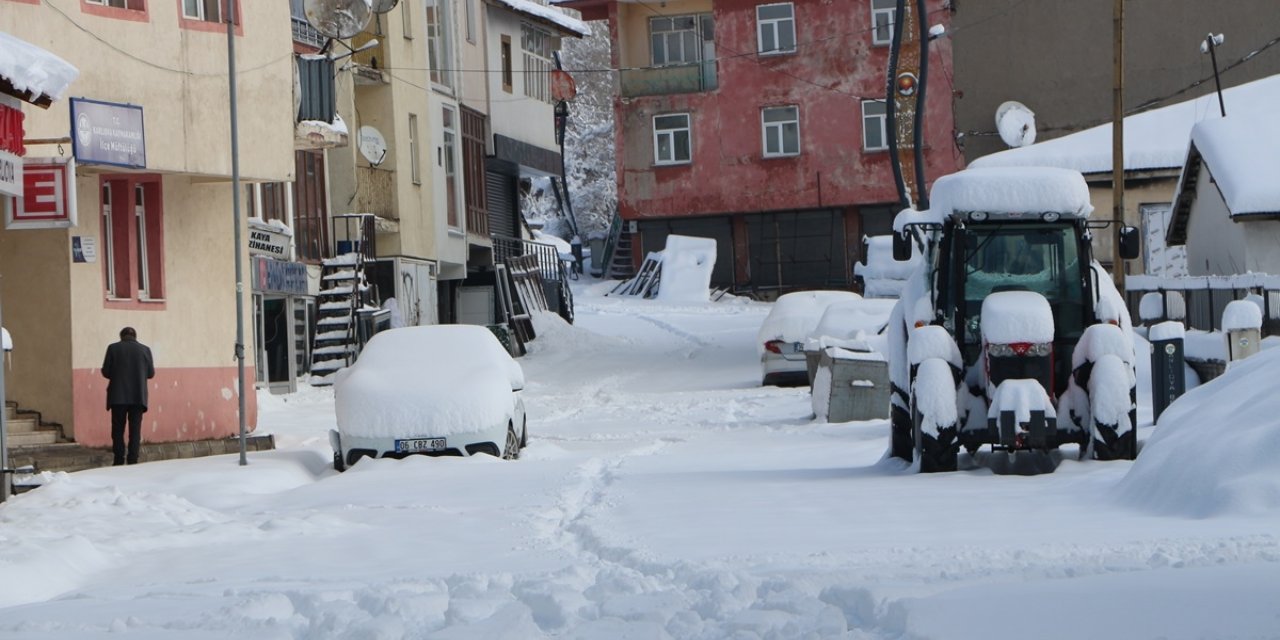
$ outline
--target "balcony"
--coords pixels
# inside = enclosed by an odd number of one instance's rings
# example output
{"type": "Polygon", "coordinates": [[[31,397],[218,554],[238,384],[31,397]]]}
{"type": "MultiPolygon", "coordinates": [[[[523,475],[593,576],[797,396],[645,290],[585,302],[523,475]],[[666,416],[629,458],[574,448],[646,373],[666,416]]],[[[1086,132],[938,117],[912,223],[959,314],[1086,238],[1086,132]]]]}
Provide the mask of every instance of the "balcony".
{"type": "Polygon", "coordinates": [[[307,22],[305,18],[296,15],[292,17],[292,27],[293,41],[319,49],[325,44],[326,38],[307,22]]]}
{"type": "Polygon", "coordinates": [[[717,88],[718,84],[715,61],[711,60],[698,63],[677,66],[653,67],[638,69],[625,69],[620,72],[622,97],[635,97],[706,92],[717,88]]]}

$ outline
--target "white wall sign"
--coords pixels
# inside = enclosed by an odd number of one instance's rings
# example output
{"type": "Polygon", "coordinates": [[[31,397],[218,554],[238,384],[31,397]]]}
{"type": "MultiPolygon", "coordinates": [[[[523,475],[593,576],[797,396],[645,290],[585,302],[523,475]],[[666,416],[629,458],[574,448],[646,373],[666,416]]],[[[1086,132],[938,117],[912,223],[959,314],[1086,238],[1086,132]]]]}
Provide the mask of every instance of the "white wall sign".
{"type": "Polygon", "coordinates": [[[249,250],[251,255],[262,255],[287,260],[289,256],[289,249],[291,236],[272,229],[261,227],[251,224],[249,228],[249,250]]]}

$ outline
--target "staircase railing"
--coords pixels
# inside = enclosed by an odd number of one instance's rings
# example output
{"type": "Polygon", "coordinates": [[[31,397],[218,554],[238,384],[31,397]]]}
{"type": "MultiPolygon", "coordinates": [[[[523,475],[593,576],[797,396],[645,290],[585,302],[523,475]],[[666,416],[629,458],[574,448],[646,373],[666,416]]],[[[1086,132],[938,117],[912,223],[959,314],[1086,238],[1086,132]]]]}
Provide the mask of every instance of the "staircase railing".
{"type": "Polygon", "coordinates": [[[559,295],[559,306],[558,313],[568,322],[573,322],[573,299],[569,284],[570,274],[555,245],[505,236],[492,235],[495,264],[510,264],[512,259],[527,256],[534,256],[537,270],[543,282],[553,284],[559,295]]]}
{"type": "Polygon", "coordinates": [[[592,256],[592,261],[593,271],[600,275],[606,274],[612,261],[614,253],[617,248],[622,232],[624,223],[619,213],[615,212],[610,224],[606,238],[602,256],[592,256]]]}

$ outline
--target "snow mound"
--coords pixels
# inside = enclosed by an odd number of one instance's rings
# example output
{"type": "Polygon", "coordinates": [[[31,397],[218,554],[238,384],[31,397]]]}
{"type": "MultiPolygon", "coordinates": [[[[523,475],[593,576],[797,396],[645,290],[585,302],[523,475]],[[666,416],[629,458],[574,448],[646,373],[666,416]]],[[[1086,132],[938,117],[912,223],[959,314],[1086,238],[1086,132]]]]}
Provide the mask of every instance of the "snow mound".
{"type": "Polygon", "coordinates": [[[1134,507],[1168,515],[1202,518],[1236,515],[1256,515],[1280,513],[1280,427],[1275,416],[1280,416],[1280,396],[1275,393],[1275,380],[1280,374],[1280,350],[1272,349],[1233,364],[1225,374],[1188,392],[1166,409],[1130,471],[1118,484],[1117,499],[1134,507]]]}
{"type": "Polygon", "coordinates": [[[684,236],[672,234],[668,236],[662,255],[662,270],[657,297],[659,301],[702,302],[708,301],[711,277],[716,260],[716,240],[709,238],[684,236]]]}
{"type": "Polygon", "coordinates": [[[1249,300],[1237,300],[1228,303],[1223,313],[1222,322],[1224,331],[1231,331],[1253,329],[1260,329],[1262,325],[1262,310],[1258,305],[1249,300]]]}
{"type": "Polygon", "coordinates": [[[1048,302],[1044,297],[1037,293],[1026,291],[1003,291],[994,293],[985,298],[982,304],[981,327],[982,336],[986,342],[996,344],[1010,344],[1019,342],[1042,343],[1053,342],[1054,326],[1052,311],[1048,302]]]}
{"type": "Polygon", "coordinates": [[[852,292],[823,290],[790,293],[779,297],[763,323],[758,334],[757,350],[763,353],[764,343],[774,340],[781,340],[787,342],[803,342],[817,326],[827,307],[835,302],[862,300],[861,296],[852,292]]]}

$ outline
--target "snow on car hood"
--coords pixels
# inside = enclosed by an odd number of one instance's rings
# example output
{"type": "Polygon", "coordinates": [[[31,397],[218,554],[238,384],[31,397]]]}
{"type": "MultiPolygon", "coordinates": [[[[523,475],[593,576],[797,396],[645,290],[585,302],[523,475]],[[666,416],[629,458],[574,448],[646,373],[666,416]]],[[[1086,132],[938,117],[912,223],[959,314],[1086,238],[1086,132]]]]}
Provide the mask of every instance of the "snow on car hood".
{"type": "Polygon", "coordinates": [[[442,436],[480,431],[505,422],[512,407],[512,389],[523,388],[524,382],[521,366],[512,360],[494,336],[484,327],[463,324],[397,328],[379,333],[367,345],[354,365],[337,373],[335,385],[335,410],[338,429],[344,434],[366,437],[442,436]]]}

